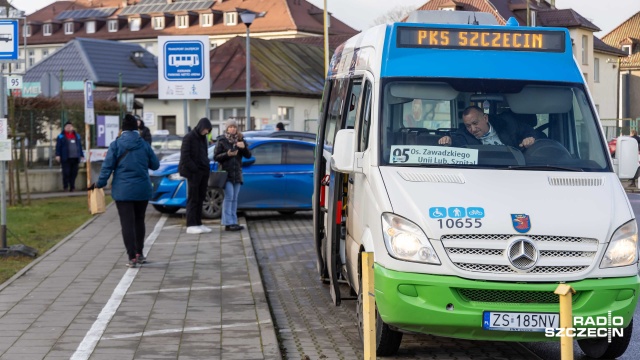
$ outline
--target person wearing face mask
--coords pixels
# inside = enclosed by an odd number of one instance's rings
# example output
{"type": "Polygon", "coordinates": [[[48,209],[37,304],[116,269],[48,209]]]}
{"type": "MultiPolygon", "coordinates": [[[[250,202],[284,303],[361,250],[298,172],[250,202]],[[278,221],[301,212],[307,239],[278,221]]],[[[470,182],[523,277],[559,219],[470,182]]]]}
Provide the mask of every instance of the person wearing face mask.
{"type": "Polygon", "coordinates": [[[242,135],[238,130],[236,120],[230,119],[226,123],[226,129],[224,133],[217,138],[214,154],[214,160],[218,162],[222,169],[227,172],[227,181],[224,188],[224,197],[221,224],[225,226],[225,231],[238,231],[243,229],[244,227],[238,224],[237,213],[237,203],[239,191],[243,182],[242,169],[242,157],[251,158],[251,153],[242,135]]]}
{"type": "Polygon", "coordinates": [[[534,129],[528,125],[513,121],[507,121],[498,117],[494,117],[489,122],[489,116],[476,106],[469,106],[463,112],[462,117],[463,123],[457,131],[452,133],[451,136],[445,136],[439,139],[438,144],[457,147],[468,145],[502,145],[511,146],[517,148],[527,148],[534,144],[536,139],[536,134],[534,129]]]}
{"type": "Polygon", "coordinates": [[[61,164],[63,180],[63,185],[64,191],[74,191],[76,179],[78,174],[79,164],[84,158],[80,134],[79,135],[75,130],[71,122],[67,121],[64,125],[63,131],[58,135],[56,143],[55,160],[61,164]]]}

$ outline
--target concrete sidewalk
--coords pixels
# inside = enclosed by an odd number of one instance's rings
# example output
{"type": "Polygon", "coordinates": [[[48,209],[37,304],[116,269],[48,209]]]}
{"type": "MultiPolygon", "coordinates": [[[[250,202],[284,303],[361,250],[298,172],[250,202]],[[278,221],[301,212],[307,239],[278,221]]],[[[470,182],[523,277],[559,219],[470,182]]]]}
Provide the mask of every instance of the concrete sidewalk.
{"type": "Polygon", "coordinates": [[[105,213],[93,218],[18,274],[0,286],[0,358],[25,360],[52,359],[282,359],[259,271],[248,231],[224,232],[216,221],[206,224],[214,229],[213,233],[198,235],[186,235],[183,217],[161,215],[150,207],[147,213],[147,236],[145,250],[149,262],[141,267],[130,269],[126,267],[127,257],[124,250],[116,208],[111,204],[105,213]]]}

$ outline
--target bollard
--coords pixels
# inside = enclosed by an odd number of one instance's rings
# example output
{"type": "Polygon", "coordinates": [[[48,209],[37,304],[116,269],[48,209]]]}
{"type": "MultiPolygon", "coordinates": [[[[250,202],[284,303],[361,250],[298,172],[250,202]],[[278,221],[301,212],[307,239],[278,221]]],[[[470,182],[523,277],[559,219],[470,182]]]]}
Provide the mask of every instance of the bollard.
{"type": "Polygon", "coordinates": [[[573,338],[566,335],[566,329],[573,328],[572,313],[572,295],[576,292],[569,284],[559,284],[554,293],[559,295],[560,313],[560,322],[559,327],[565,329],[561,338],[561,360],[566,360],[573,359],[573,338]]]}
{"type": "Polygon", "coordinates": [[[376,340],[375,317],[375,304],[374,281],[374,274],[373,269],[374,257],[372,252],[364,252],[362,255],[362,287],[361,291],[363,298],[363,331],[364,353],[364,360],[376,359],[376,354],[375,346],[376,340]]]}

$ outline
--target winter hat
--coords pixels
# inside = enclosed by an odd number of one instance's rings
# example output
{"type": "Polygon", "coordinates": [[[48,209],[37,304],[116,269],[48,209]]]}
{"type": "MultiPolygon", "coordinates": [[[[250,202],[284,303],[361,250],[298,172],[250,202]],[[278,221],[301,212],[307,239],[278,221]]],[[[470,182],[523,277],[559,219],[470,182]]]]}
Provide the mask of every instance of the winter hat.
{"type": "Polygon", "coordinates": [[[228,119],[225,123],[226,128],[227,127],[232,126],[238,127],[237,122],[235,119],[228,119]]]}
{"type": "Polygon", "coordinates": [[[63,127],[67,125],[72,125],[73,126],[72,122],[70,121],[66,121],[63,127]]]}
{"type": "Polygon", "coordinates": [[[138,129],[137,122],[136,118],[132,115],[130,114],[126,114],[122,122],[122,130],[125,131],[131,131],[136,130],[138,129]]]}

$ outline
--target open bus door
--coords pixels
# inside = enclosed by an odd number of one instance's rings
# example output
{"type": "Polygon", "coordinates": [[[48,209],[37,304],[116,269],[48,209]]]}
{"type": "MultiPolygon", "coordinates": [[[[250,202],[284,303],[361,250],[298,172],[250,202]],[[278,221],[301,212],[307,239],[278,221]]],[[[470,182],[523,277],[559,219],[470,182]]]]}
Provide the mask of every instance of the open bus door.
{"type": "Polygon", "coordinates": [[[342,197],[340,196],[342,191],[342,174],[331,171],[328,190],[326,241],[326,254],[325,256],[327,269],[329,277],[330,294],[335,305],[337,306],[341,304],[341,298],[338,277],[340,273],[341,262],[340,259],[340,246],[342,222],[342,197]]]}

